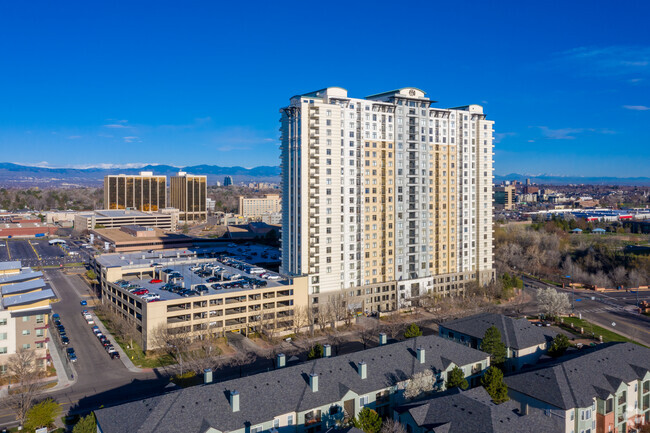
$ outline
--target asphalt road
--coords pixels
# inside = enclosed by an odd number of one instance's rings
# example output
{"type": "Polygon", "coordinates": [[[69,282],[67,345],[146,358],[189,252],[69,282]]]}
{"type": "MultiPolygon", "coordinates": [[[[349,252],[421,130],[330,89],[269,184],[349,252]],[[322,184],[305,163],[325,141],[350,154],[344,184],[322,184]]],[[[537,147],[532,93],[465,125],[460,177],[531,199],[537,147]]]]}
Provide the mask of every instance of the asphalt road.
{"type": "MultiPolygon", "coordinates": [[[[113,404],[162,392],[164,386],[168,384],[168,379],[161,377],[155,372],[135,373],[129,371],[119,359],[111,360],[81,315],[81,310],[89,307],[81,307],[80,301],[89,297],[88,286],[76,276],[68,276],[56,270],[45,270],[45,275],[61,301],[53,303],[53,311],[61,316],[61,322],[65,326],[70,342],[69,347],[74,347],[78,360],[74,365],[76,372],[76,383],[65,389],[47,395],[62,404],[63,414],[69,410],[82,412],[91,410],[103,405],[113,404]]],[[[4,407],[0,412],[0,426],[9,426],[14,424],[13,415],[4,407]]]]}
{"type": "MultiPolygon", "coordinates": [[[[584,290],[558,289],[567,293],[574,307],[574,314],[579,315],[584,319],[600,326],[628,337],[650,347],[650,318],[637,313],[636,306],[638,294],[638,300],[650,300],[650,291],[642,291],[637,294],[623,291],[618,292],[598,293],[592,291],[584,290]]],[[[532,288],[547,287],[546,284],[524,277],[525,284],[532,288]]]]}

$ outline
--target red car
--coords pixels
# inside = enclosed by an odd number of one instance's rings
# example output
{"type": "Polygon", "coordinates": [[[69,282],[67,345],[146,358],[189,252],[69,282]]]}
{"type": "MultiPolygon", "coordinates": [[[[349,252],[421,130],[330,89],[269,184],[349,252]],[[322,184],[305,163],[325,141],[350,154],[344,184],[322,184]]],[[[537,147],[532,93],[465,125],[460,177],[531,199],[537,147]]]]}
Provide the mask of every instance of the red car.
{"type": "Polygon", "coordinates": [[[148,282],[152,284],[157,283],[162,283],[163,281],[159,279],[153,279],[148,282]]]}
{"type": "Polygon", "coordinates": [[[138,290],[133,292],[134,295],[142,295],[147,294],[149,293],[148,289],[141,289],[143,290],[138,290]]]}

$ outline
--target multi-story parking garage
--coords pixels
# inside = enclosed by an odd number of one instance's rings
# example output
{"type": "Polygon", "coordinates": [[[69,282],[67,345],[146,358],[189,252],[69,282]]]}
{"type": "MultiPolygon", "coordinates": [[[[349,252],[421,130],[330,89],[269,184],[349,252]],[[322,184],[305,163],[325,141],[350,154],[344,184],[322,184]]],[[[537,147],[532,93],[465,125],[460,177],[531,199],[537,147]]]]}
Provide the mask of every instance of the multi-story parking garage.
{"type": "Polygon", "coordinates": [[[142,338],[141,343],[145,350],[155,349],[157,345],[155,335],[158,328],[164,327],[181,332],[221,334],[231,331],[246,334],[264,329],[282,331],[292,327],[295,309],[307,303],[307,286],[305,277],[289,279],[281,278],[278,274],[267,272],[266,279],[250,272],[253,267],[242,262],[215,257],[214,252],[209,249],[195,250],[176,250],[152,253],[104,254],[95,258],[95,267],[101,283],[102,301],[134,323],[142,338]]]}

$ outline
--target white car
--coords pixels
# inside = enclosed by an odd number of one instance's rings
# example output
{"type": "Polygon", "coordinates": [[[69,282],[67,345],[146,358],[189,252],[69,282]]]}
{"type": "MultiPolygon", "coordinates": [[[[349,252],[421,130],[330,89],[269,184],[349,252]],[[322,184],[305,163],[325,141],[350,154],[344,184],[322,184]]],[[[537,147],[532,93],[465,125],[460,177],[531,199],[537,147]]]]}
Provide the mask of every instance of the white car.
{"type": "Polygon", "coordinates": [[[251,268],[249,271],[250,274],[261,274],[265,272],[265,269],[257,267],[255,268],[251,268]]]}
{"type": "Polygon", "coordinates": [[[277,280],[281,279],[281,277],[277,275],[269,275],[267,278],[267,279],[272,280],[277,280]]]}

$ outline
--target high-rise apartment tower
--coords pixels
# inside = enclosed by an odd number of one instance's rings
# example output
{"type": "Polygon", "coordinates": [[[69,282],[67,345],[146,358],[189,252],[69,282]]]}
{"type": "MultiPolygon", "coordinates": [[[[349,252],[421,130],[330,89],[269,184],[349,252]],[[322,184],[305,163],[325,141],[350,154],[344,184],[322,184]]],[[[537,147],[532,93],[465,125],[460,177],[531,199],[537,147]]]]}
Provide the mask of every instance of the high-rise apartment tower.
{"type": "Polygon", "coordinates": [[[172,207],[179,209],[179,220],[186,222],[202,221],[207,219],[207,176],[203,175],[191,175],[184,172],[179,172],[177,176],[170,177],[170,202],[172,207]]]}
{"type": "Polygon", "coordinates": [[[104,207],[107,209],[133,209],[143,211],[155,211],[167,207],[166,176],[154,176],[152,172],[140,172],[140,175],[109,175],[105,176],[104,185],[104,207]]]}
{"type": "Polygon", "coordinates": [[[288,275],[309,275],[309,291],[313,304],[326,302],[334,295],[349,298],[347,305],[366,310],[387,310],[425,293],[445,295],[458,293],[474,282],[485,283],[492,279],[492,207],[493,121],[487,120],[480,105],[472,105],[448,109],[436,108],[422,90],[409,87],[370,96],[364,99],[349,98],[346,89],[332,87],[290,98],[290,106],[281,109],[282,209],[282,272],[288,275]]]}

